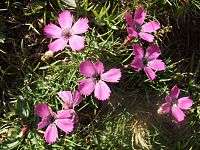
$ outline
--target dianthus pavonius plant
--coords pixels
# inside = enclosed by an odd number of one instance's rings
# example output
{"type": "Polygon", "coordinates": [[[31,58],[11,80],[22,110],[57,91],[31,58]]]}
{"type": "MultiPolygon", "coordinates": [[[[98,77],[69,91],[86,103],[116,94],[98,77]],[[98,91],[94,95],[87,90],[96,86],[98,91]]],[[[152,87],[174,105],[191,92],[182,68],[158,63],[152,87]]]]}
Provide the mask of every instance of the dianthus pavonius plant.
{"type": "MultiPolygon", "coordinates": [[[[38,103],[35,107],[35,114],[42,118],[41,122],[38,125],[38,130],[42,129],[46,127],[46,130],[44,134],[44,138],[47,143],[54,143],[58,138],[58,128],[67,134],[73,131],[75,124],[78,124],[79,119],[74,109],[82,100],[82,95],[90,96],[94,92],[94,97],[101,101],[108,100],[111,94],[111,90],[107,83],[119,83],[121,76],[121,70],[118,68],[113,68],[106,71],[105,72],[104,65],[101,61],[94,62],[87,60],[80,63],[79,70],[82,75],[87,78],[80,80],[77,90],[72,93],[71,91],[62,91],[58,92],[58,96],[63,100],[63,105],[62,110],[58,111],[57,113],[52,111],[48,104],[44,103],[38,103]]],[[[149,43],[149,46],[145,52],[141,44],[132,44],[134,57],[131,63],[131,67],[138,71],[144,70],[147,76],[151,80],[155,80],[157,71],[164,71],[166,68],[165,64],[162,59],[157,58],[162,54],[159,46],[155,44],[151,44],[154,40],[154,35],[151,34],[160,28],[160,24],[155,21],[150,21],[145,24],[146,12],[141,6],[135,12],[133,18],[130,12],[125,12],[125,19],[128,24],[127,32],[128,32],[127,39],[139,38],[149,43]]],[[[73,24],[74,16],[67,10],[59,14],[58,19],[59,26],[51,23],[45,26],[44,33],[47,38],[56,39],[48,45],[49,50],[48,52],[54,53],[62,50],[69,44],[73,52],[74,51],[79,51],[83,49],[85,40],[83,34],[89,30],[89,22],[88,18],[81,18],[73,24]]],[[[182,122],[185,117],[184,111],[190,109],[192,105],[192,100],[188,97],[178,98],[180,91],[180,89],[175,85],[171,90],[169,95],[166,96],[165,101],[159,109],[158,114],[167,114],[171,113],[176,122],[182,122]]]]}

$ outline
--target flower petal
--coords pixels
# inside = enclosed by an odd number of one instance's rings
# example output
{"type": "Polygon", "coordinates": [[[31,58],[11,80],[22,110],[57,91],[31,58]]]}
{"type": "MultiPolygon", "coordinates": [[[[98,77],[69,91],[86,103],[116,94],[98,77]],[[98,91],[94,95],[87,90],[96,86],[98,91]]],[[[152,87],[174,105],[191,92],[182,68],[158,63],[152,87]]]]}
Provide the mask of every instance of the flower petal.
{"type": "Polygon", "coordinates": [[[73,102],[74,100],[73,104],[73,108],[78,105],[80,105],[78,104],[82,101],[82,97],[81,94],[77,91],[76,90],[73,94],[73,102]]]}
{"type": "Polygon", "coordinates": [[[73,35],[72,35],[69,40],[69,44],[72,50],[74,51],[78,51],[84,48],[84,37],[83,36],[73,35]]]}
{"type": "Polygon", "coordinates": [[[48,105],[44,103],[40,103],[36,105],[34,110],[35,114],[36,114],[41,117],[45,117],[49,116],[51,111],[48,106],[48,105]]]}
{"type": "Polygon", "coordinates": [[[142,7],[138,8],[135,12],[134,17],[134,22],[139,23],[137,24],[142,25],[144,22],[146,16],[146,12],[145,9],[144,9],[142,7]]]}
{"type": "Polygon", "coordinates": [[[56,40],[48,45],[49,50],[53,52],[56,52],[64,49],[68,41],[66,41],[62,39],[56,39],[56,40]]]}
{"type": "Polygon", "coordinates": [[[141,38],[146,41],[150,43],[152,43],[154,39],[154,36],[148,33],[142,32],[139,33],[140,38],[141,38]]]}
{"type": "Polygon", "coordinates": [[[71,91],[60,91],[59,93],[58,91],[58,95],[68,106],[69,107],[73,107],[73,100],[71,91]]]}
{"type": "Polygon", "coordinates": [[[125,19],[129,26],[132,27],[134,26],[133,20],[132,16],[130,12],[126,12],[124,18],[125,16],[125,19]]]}
{"type": "Polygon", "coordinates": [[[66,109],[64,110],[58,111],[56,117],[58,119],[70,119],[72,122],[77,123],[79,120],[78,116],[75,111],[74,109],[66,109]]]}
{"type": "Polygon", "coordinates": [[[154,44],[149,47],[148,48],[146,52],[146,53],[145,57],[149,59],[150,60],[154,60],[155,59],[161,54],[160,49],[156,44],[154,44]]]}
{"type": "Polygon", "coordinates": [[[148,32],[149,33],[154,32],[160,28],[160,24],[154,21],[151,21],[143,25],[142,26],[142,32],[148,32]]]}
{"type": "Polygon", "coordinates": [[[63,131],[67,134],[70,132],[72,132],[74,128],[74,123],[69,119],[57,119],[56,121],[56,125],[63,131]]]}
{"type": "Polygon", "coordinates": [[[184,120],[185,116],[185,115],[181,109],[180,109],[176,106],[172,106],[172,114],[176,120],[176,121],[180,122],[184,120]]]}
{"type": "Polygon", "coordinates": [[[98,61],[94,64],[97,74],[98,73],[100,76],[104,71],[104,66],[102,62],[98,61]]]}
{"type": "Polygon", "coordinates": [[[38,125],[37,130],[39,130],[45,127],[49,124],[48,121],[48,117],[43,117],[42,120],[38,125]]]}
{"type": "Polygon", "coordinates": [[[92,78],[87,78],[89,79],[85,79],[81,80],[79,86],[78,84],[78,89],[81,94],[85,95],[89,95],[93,92],[95,87],[95,82],[94,84],[95,80],[92,78]]]}
{"type": "Polygon", "coordinates": [[[127,32],[128,32],[128,36],[132,38],[135,37],[137,38],[138,37],[138,33],[134,27],[128,27],[127,32]]]}
{"type": "Polygon", "coordinates": [[[111,69],[101,75],[101,78],[103,81],[115,83],[119,82],[119,81],[121,77],[121,70],[119,69],[114,68],[112,69],[111,69]]]}
{"type": "Polygon", "coordinates": [[[183,98],[179,98],[178,101],[178,106],[180,109],[184,109],[185,110],[190,109],[193,103],[193,101],[188,97],[181,97],[183,98]]]}
{"type": "Polygon", "coordinates": [[[144,52],[142,46],[139,44],[132,44],[132,48],[133,46],[134,53],[136,57],[143,58],[144,56],[144,52]]]}
{"type": "Polygon", "coordinates": [[[172,101],[172,99],[170,95],[168,95],[165,97],[165,101],[169,103],[173,102],[172,101]]]}
{"type": "Polygon", "coordinates": [[[162,109],[162,113],[164,113],[165,114],[170,112],[171,108],[169,103],[164,103],[164,105],[163,103],[161,107],[162,109]]]}
{"type": "Polygon", "coordinates": [[[94,96],[99,100],[103,100],[101,101],[107,100],[110,96],[111,91],[109,87],[108,87],[106,83],[100,80],[97,84],[96,82],[94,93],[94,96]]]}
{"type": "Polygon", "coordinates": [[[61,110],[57,112],[56,118],[59,119],[67,119],[72,118],[72,117],[74,114],[74,110],[72,109],[67,109],[65,110],[61,110]]]}
{"type": "Polygon", "coordinates": [[[81,74],[87,77],[91,77],[96,74],[96,70],[94,64],[90,61],[85,61],[81,63],[79,67],[79,70],[81,74]]]}
{"type": "Polygon", "coordinates": [[[51,24],[46,25],[44,28],[44,33],[47,38],[60,38],[61,36],[62,29],[59,27],[51,23],[51,24]]]}
{"type": "Polygon", "coordinates": [[[131,66],[137,70],[135,71],[139,71],[143,69],[144,68],[143,59],[139,57],[135,57],[131,63],[131,66]]]}
{"type": "Polygon", "coordinates": [[[66,11],[68,10],[64,11],[63,12],[59,14],[58,21],[62,29],[71,28],[73,21],[73,15],[71,15],[70,11],[66,11]]]}
{"type": "Polygon", "coordinates": [[[170,92],[170,96],[173,98],[176,98],[177,99],[180,93],[180,90],[176,84],[171,90],[170,92]]]}
{"type": "Polygon", "coordinates": [[[150,66],[153,70],[160,71],[165,70],[166,69],[165,64],[162,60],[158,59],[157,59],[150,61],[150,65],[149,68],[150,66]]]}
{"type": "Polygon", "coordinates": [[[44,137],[47,143],[51,143],[55,142],[58,138],[58,133],[57,128],[55,124],[50,124],[47,128],[44,134],[44,137]]]}
{"type": "Polygon", "coordinates": [[[89,27],[88,24],[89,20],[86,18],[81,18],[72,26],[72,30],[74,34],[81,34],[87,32],[89,27]]]}
{"type": "Polygon", "coordinates": [[[144,70],[147,76],[150,80],[154,80],[156,77],[156,75],[153,70],[149,67],[144,67],[144,70]]]}

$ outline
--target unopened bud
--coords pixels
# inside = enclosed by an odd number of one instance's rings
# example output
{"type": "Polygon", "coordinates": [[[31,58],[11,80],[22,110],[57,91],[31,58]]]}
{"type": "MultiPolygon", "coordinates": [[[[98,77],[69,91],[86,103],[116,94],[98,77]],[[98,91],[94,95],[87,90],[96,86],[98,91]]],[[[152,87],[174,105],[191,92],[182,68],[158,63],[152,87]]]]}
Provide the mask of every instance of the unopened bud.
{"type": "Polygon", "coordinates": [[[125,39],[123,44],[130,44],[132,39],[134,38],[130,36],[127,36],[125,39]]]}
{"type": "Polygon", "coordinates": [[[24,126],[19,134],[20,139],[22,137],[29,131],[30,127],[28,126],[24,126]]]}

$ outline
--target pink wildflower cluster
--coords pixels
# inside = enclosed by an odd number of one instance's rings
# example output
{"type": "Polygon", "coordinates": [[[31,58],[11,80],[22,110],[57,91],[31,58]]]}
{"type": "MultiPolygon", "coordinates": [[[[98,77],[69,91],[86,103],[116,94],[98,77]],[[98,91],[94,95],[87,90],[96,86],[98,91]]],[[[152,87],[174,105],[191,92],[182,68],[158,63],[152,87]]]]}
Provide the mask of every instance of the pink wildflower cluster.
{"type": "MultiPolygon", "coordinates": [[[[73,93],[70,91],[62,91],[58,92],[58,96],[63,100],[63,109],[56,113],[51,110],[46,103],[40,103],[35,106],[35,114],[42,118],[42,121],[38,125],[38,130],[42,129],[47,127],[44,136],[46,142],[51,143],[55,142],[58,138],[58,131],[57,126],[61,130],[68,134],[73,131],[75,123],[78,123],[79,121],[78,115],[74,109],[82,100],[81,94],[89,96],[94,90],[94,94],[97,99],[103,101],[109,99],[111,92],[111,90],[105,82],[118,83],[121,77],[121,73],[120,69],[113,68],[106,72],[104,72],[104,66],[102,62],[98,61],[94,63],[90,61],[83,61],[79,67],[80,73],[89,78],[81,80],[78,86],[78,90],[73,93]]],[[[45,26],[44,31],[47,38],[52,38],[56,40],[48,45],[49,51],[56,52],[64,49],[68,42],[73,51],[84,49],[84,37],[79,34],[87,32],[89,27],[87,22],[89,22],[87,18],[80,18],[72,27],[73,17],[69,11],[65,11],[59,14],[58,20],[60,27],[53,24],[49,24],[45,26]]]]}
{"type": "Polygon", "coordinates": [[[89,78],[81,80],[78,89],[81,92],[76,91],[73,93],[70,91],[62,91],[58,92],[58,96],[63,100],[63,110],[59,111],[56,113],[51,110],[48,106],[47,104],[37,104],[35,108],[35,114],[36,114],[42,118],[42,121],[38,124],[38,128],[37,129],[39,130],[47,126],[48,126],[44,134],[44,137],[47,143],[51,143],[55,142],[58,138],[58,134],[57,127],[59,128],[67,134],[73,131],[75,122],[76,123],[78,123],[79,119],[77,114],[74,109],[82,100],[82,98],[81,94],[86,95],[90,95],[94,90],[94,94],[97,99],[103,101],[109,99],[111,92],[110,88],[108,86],[105,82],[118,83],[121,77],[121,73],[120,69],[113,68],[108,71],[104,73],[104,67],[103,63],[99,61],[95,63],[95,64],[90,61],[85,61],[80,64],[79,69],[81,74],[89,78]]]}
{"type": "MultiPolygon", "coordinates": [[[[133,67],[138,72],[143,69],[150,80],[154,80],[156,77],[156,72],[159,71],[163,71],[167,68],[165,64],[161,59],[157,59],[161,54],[160,48],[155,44],[150,45],[145,52],[140,44],[132,44],[135,56],[131,63],[131,67],[133,67]]],[[[129,26],[127,30],[128,34],[127,38],[126,39],[138,38],[138,37],[150,43],[154,42],[154,36],[150,33],[154,32],[160,28],[160,24],[155,21],[151,21],[147,23],[144,23],[144,21],[146,16],[146,12],[143,8],[139,7],[135,12],[134,17],[133,19],[129,11],[125,15],[125,19],[129,26]]],[[[175,85],[171,90],[170,94],[165,97],[165,102],[158,111],[158,113],[165,114],[167,114],[171,112],[176,121],[179,122],[183,121],[185,117],[184,111],[190,109],[192,105],[192,101],[189,97],[178,98],[180,91],[180,89],[175,85]]]]}
{"type": "Polygon", "coordinates": [[[80,93],[76,91],[72,94],[71,91],[60,91],[59,93],[58,91],[58,96],[62,99],[64,103],[63,106],[64,109],[59,111],[56,113],[51,110],[48,106],[48,105],[44,103],[40,103],[36,105],[35,110],[35,114],[41,117],[43,119],[42,120],[38,125],[38,130],[42,129],[47,126],[48,126],[44,134],[44,137],[47,143],[51,143],[55,142],[58,138],[58,132],[57,127],[63,131],[67,134],[73,131],[75,122],[76,123],[78,123],[79,120],[77,115],[74,109],[75,106],[80,105],[78,104],[82,101],[82,97],[80,93]]]}
{"type": "MultiPolygon", "coordinates": [[[[52,111],[48,104],[44,103],[38,103],[35,107],[34,113],[43,119],[41,121],[38,125],[38,130],[42,129],[46,127],[44,138],[47,143],[51,143],[55,142],[58,138],[58,128],[68,134],[74,130],[75,124],[79,122],[78,116],[74,108],[81,103],[83,99],[82,95],[90,96],[94,91],[94,97],[101,101],[104,101],[109,99],[112,92],[107,83],[118,83],[121,77],[121,70],[117,68],[112,68],[105,72],[104,64],[100,61],[94,62],[87,60],[80,63],[79,68],[79,73],[86,77],[86,78],[79,81],[78,90],[72,93],[71,91],[61,91],[57,93],[63,102],[63,108],[56,113],[52,111]]],[[[52,24],[45,25],[44,32],[47,38],[52,38],[56,40],[48,45],[49,51],[53,52],[57,52],[64,49],[68,43],[72,50],[76,51],[80,50],[84,48],[84,37],[81,35],[89,30],[88,22],[89,22],[87,18],[81,18],[72,26],[74,17],[69,11],[64,11],[59,14],[58,20],[59,26],[52,24]]],[[[161,55],[160,49],[157,44],[152,44],[144,51],[141,44],[132,44],[135,56],[131,63],[131,67],[132,67],[137,71],[144,70],[147,76],[150,80],[154,80],[156,77],[156,71],[163,71],[166,69],[166,65],[162,60],[157,58],[161,55]]],[[[128,11],[125,15],[125,18],[129,26],[127,30],[129,38],[140,38],[150,43],[154,42],[154,36],[151,34],[160,28],[160,24],[155,21],[151,21],[147,23],[144,23],[146,15],[146,11],[142,8],[138,8],[135,12],[134,19],[128,11]]],[[[171,112],[176,121],[179,122],[183,121],[185,117],[184,111],[190,109],[192,105],[192,101],[189,97],[178,98],[180,90],[177,86],[174,86],[171,91],[169,95],[166,96],[165,101],[166,101],[159,110],[159,113],[166,114],[171,112]]]]}
{"type": "MultiPolygon", "coordinates": [[[[131,64],[132,67],[135,68],[136,71],[144,70],[147,76],[150,80],[154,80],[156,77],[156,75],[154,71],[152,70],[159,71],[163,71],[166,69],[165,64],[161,59],[157,59],[158,57],[161,53],[160,48],[156,45],[154,44],[149,47],[145,53],[141,45],[139,44],[132,44],[135,56],[131,64]]],[[[127,30],[128,34],[128,37],[132,39],[133,37],[137,38],[139,37],[144,40],[151,43],[152,42],[154,41],[154,36],[150,33],[154,32],[160,28],[160,24],[155,21],[151,21],[147,23],[144,24],[144,22],[146,15],[146,11],[142,8],[141,7],[136,10],[134,16],[134,20],[132,17],[129,11],[125,14],[125,18],[129,26],[127,30]]]]}

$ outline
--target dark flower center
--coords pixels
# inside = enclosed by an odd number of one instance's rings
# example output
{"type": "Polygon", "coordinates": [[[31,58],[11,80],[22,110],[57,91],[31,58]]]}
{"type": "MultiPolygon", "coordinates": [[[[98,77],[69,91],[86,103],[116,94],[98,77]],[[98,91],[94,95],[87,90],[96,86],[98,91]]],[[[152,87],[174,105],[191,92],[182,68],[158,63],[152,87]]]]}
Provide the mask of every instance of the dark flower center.
{"type": "Polygon", "coordinates": [[[66,40],[70,38],[72,35],[72,34],[69,28],[67,28],[63,30],[61,34],[61,37],[66,40]]]}
{"type": "Polygon", "coordinates": [[[136,23],[135,26],[135,28],[138,33],[141,32],[142,28],[141,25],[140,25],[136,23]]]}
{"type": "Polygon", "coordinates": [[[55,116],[51,115],[49,116],[48,117],[48,123],[50,124],[55,122],[56,118],[55,116]]]}
{"type": "Polygon", "coordinates": [[[144,66],[149,66],[149,62],[147,58],[143,58],[143,62],[144,66]]]}
{"type": "Polygon", "coordinates": [[[100,79],[101,81],[101,76],[99,74],[95,74],[94,77],[96,80],[97,83],[100,79]]]}

